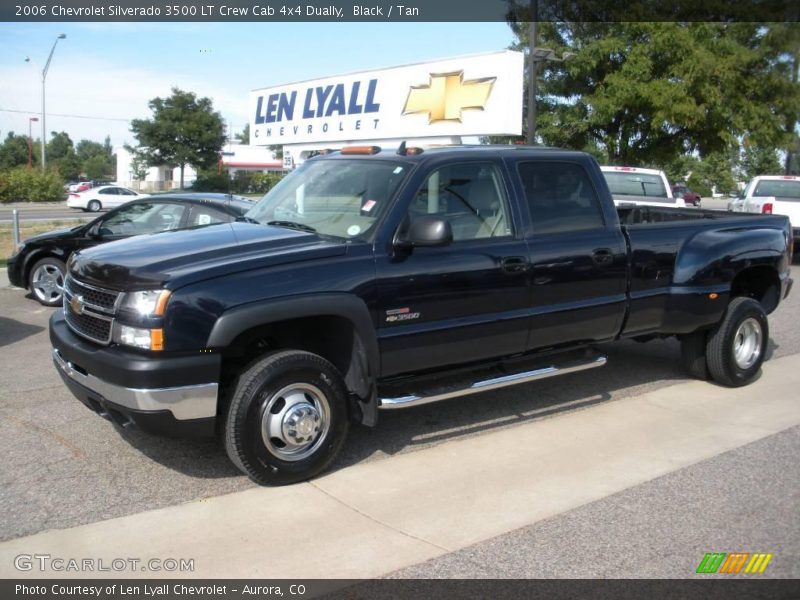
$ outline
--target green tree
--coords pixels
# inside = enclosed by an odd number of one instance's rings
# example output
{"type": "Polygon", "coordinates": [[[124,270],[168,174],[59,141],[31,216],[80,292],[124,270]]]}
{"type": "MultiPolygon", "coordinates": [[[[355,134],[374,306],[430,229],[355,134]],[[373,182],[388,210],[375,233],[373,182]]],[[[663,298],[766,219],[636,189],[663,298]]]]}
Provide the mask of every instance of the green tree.
{"type": "Polygon", "coordinates": [[[57,170],[62,178],[66,180],[71,180],[79,177],[81,170],[80,162],[75,152],[74,144],[69,136],[66,132],[58,132],[52,131],[50,140],[47,144],[47,162],[48,166],[53,167],[57,170]]]}
{"type": "Polygon", "coordinates": [[[197,98],[195,94],[173,87],[171,96],[167,98],[158,97],[150,101],[149,106],[153,113],[152,119],[137,119],[132,121],[131,130],[140,145],[139,150],[150,166],[164,165],[180,167],[180,188],[184,186],[184,170],[186,165],[191,165],[199,169],[211,167],[219,158],[219,154],[226,140],[224,122],[220,114],[214,110],[210,98],[197,98]]]}
{"type": "Polygon", "coordinates": [[[250,143],[250,126],[248,122],[240,133],[235,134],[236,141],[241,144],[246,144],[246,145],[250,143]]]}
{"type": "MultiPolygon", "coordinates": [[[[785,147],[790,137],[786,131],[787,115],[800,104],[800,87],[787,75],[786,48],[769,40],[775,37],[773,24],[742,23],[600,22],[576,22],[568,23],[540,23],[539,47],[553,48],[559,56],[568,51],[576,54],[571,61],[540,63],[537,100],[537,129],[545,143],[576,149],[600,146],[616,164],[665,165],[680,155],[696,153],[703,157],[726,151],[746,135],[761,146],[785,147]]],[[[517,37],[516,49],[528,47],[528,23],[510,23],[517,37]]],[[[780,26],[796,34],[799,24],[788,23],[780,26]]]]}
{"type": "Polygon", "coordinates": [[[110,143],[110,139],[106,137],[106,143],[102,144],[84,139],[79,142],[76,147],[76,155],[80,164],[82,172],[90,179],[100,179],[112,176],[114,169],[113,158],[110,143]]]}
{"type": "Polygon", "coordinates": [[[745,143],[741,161],[741,170],[743,178],[747,180],[760,175],[774,175],[779,173],[782,169],[777,153],[773,148],[765,148],[761,146],[752,145],[745,143]]]}
{"type": "Polygon", "coordinates": [[[18,166],[27,165],[29,153],[28,144],[28,137],[24,135],[15,135],[13,131],[8,133],[6,138],[0,147],[0,169],[9,169],[18,166]]]}

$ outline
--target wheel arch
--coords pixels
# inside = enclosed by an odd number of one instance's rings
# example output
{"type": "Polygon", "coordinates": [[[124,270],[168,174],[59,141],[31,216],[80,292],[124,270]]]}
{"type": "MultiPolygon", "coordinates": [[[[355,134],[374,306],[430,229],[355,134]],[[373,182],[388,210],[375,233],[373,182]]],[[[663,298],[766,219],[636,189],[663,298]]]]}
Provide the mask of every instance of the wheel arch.
{"type": "Polygon", "coordinates": [[[759,301],[768,315],[775,310],[779,303],[781,286],[779,274],[773,265],[762,264],[745,268],[736,275],[731,282],[730,298],[743,297],[749,297],[759,301]]]}
{"type": "Polygon", "coordinates": [[[27,289],[29,286],[29,281],[32,270],[36,263],[47,258],[53,258],[62,261],[66,264],[70,254],[55,246],[46,246],[41,248],[36,249],[27,255],[23,264],[22,273],[23,281],[27,289]]]}
{"type": "Polygon", "coordinates": [[[370,314],[364,302],[358,297],[347,294],[316,294],[307,296],[281,299],[244,305],[227,310],[217,320],[209,336],[207,347],[221,351],[223,362],[223,379],[230,378],[247,363],[263,353],[280,349],[306,350],[327,359],[341,372],[347,388],[354,400],[351,404],[354,417],[365,425],[374,425],[377,420],[377,396],[375,383],[379,368],[379,355],[377,339],[370,314]]]}

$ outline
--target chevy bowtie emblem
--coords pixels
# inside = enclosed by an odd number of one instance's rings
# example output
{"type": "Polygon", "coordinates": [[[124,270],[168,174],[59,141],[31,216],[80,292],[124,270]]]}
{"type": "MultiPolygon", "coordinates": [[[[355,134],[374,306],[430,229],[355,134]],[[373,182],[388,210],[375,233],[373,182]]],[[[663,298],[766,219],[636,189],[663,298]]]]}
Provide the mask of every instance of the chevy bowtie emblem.
{"type": "Polygon", "coordinates": [[[463,77],[463,71],[449,73],[437,74],[431,74],[428,85],[411,86],[402,114],[429,113],[429,123],[444,121],[452,121],[461,122],[462,110],[483,110],[492,90],[496,77],[490,77],[465,81],[463,77]]]}
{"type": "Polygon", "coordinates": [[[84,302],[82,296],[76,295],[71,298],[69,303],[72,310],[75,314],[79,315],[83,314],[84,308],[84,302]]]}

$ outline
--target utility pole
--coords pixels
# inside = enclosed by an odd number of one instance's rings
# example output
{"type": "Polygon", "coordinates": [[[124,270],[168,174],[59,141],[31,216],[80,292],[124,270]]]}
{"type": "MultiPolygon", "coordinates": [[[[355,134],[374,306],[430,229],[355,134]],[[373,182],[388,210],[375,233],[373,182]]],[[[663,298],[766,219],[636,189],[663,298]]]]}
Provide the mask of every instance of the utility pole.
{"type": "Polygon", "coordinates": [[[538,40],[537,24],[538,12],[538,0],[530,0],[529,19],[529,44],[528,67],[528,92],[527,115],[527,144],[531,145],[535,144],[536,126],[536,101],[537,79],[537,61],[535,56],[535,52],[538,40]]]}

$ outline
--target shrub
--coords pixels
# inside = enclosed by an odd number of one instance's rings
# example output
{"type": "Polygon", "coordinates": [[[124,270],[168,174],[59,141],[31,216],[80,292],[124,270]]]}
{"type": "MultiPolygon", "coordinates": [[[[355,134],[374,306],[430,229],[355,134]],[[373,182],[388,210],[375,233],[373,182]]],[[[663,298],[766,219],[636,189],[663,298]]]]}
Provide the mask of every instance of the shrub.
{"type": "Polygon", "coordinates": [[[29,169],[24,166],[11,169],[0,171],[0,203],[5,203],[22,201],[35,202],[59,201],[64,198],[63,186],[64,182],[55,170],[43,173],[39,170],[29,169]]]}
{"type": "Polygon", "coordinates": [[[283,173],[265,173],[242,171],[237,171],[231,176],[226,172],[219,174],[212,170],[198,172],[197,178],[192,186],[192,190],[208,192],[218,192],[238,194],[264,194],[277,184],[283,177],[283,173]]]}

